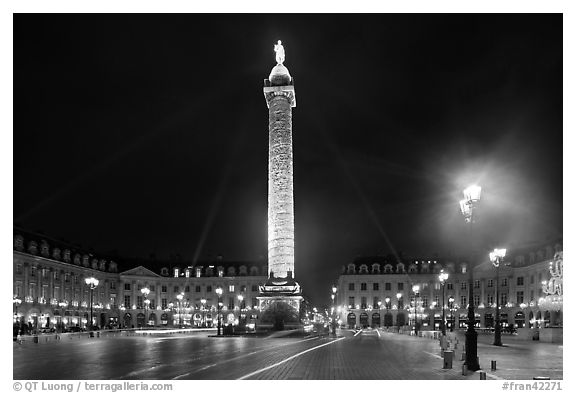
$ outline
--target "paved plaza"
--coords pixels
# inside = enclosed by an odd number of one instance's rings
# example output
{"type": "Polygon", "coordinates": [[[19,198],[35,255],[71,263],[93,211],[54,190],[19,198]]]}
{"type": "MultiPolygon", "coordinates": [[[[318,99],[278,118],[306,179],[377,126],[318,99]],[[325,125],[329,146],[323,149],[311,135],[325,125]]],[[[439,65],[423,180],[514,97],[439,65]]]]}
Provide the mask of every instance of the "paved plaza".
{"type": "MultiPolygon", "coordinates": [[[[381,379],[404,380],[433,379],[479,379],[479,373],[462,374],[461,349],[464,341],[463,336],[452,334],[452,346],[458,341],[452,369],[444,369],[437,340],[369,329],[361,331],[342,330],[335,336],[320,336],[293,338],[223,337],[209,337],[213,332],[197,332],[188,334],[122,335],[89,338],[85,335],[72,338],[62,335],[61,340],[36,344],[30,341],[14,345],[13,379],[88,379],[93,380],[116,379],[188,380],[201,379],[381,379]]],[[[563,350],[562,345],[521,341],[511,337],[504,337],[505,347],[490,346],[491,336],[479,336],[478,352],[481,366],[489,379],[531,379],[536,376],[546,376],[552,379],[562,379],[562,362],[563,350]],[[497,360],[497,370],[490,370],[490,360],[497,360]]]]}

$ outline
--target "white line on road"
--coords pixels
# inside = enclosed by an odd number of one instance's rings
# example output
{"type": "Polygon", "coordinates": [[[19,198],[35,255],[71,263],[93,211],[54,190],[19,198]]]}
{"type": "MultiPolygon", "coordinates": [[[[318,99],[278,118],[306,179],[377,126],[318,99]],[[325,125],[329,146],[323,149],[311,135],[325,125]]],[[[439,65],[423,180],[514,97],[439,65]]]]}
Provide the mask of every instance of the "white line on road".
{"type": "Polygon", "coordinates": [[[278,366],[289,361],[306,353],[312,351],[321,347],[335,343],[341,340],[345,339],[345,337],[341,337],[333,341],[319,345],[301,352],[294,355],[279,362],[248,374],[237,379],[240,380],[246,379],[265,371],[278,366]]]}
{"type": "MultiPolygon", "coordinates": [[[[171,378],[172,380],[176,380],[187,376],[193,373],[205,370],[215,366],[249,356],[271,349],[268,347],[255,351],[232,358],[230,358],[219,363],[215,363],[207,365],[199,369],[171,378]]],[[[312,340],[318,339],[320,337],[312,337],[306,339],[279,345],[276,348],[299,343],[312,340]]]]}
{"type": "Polygon", "coordinates": [[[363,330],[360,330],[354,334],[354,338],[355,337],[359,334],[362,333],[363,330]]]}
{"type": "Polygon", "coordinates": [[[442,357],[436,354],[431,353],[426,351],[422,351],[425,353],[437,358],[442,359],[442,357]]]}
{"type": "Polygon", "coordinates": [[[376,329],[376,331],[379,337],[381,337],[381,335],[378,329],[376,329]]]}

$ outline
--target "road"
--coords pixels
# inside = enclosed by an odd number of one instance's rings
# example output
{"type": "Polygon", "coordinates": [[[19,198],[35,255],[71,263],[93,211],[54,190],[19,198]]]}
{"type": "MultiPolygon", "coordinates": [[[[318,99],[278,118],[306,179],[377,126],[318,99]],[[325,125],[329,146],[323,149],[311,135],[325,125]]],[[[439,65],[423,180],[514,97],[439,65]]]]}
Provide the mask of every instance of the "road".
{"type": "MultiPolygon", "coordinates": [[[[210,337],[206,331],[191,334],[133,336],[69,339],[65,337],[58,342],[35,344],[30,342],[20,345],[14,343],[13,372],[14,379],[35,379],[135,380],[268,379],[314,379],[318,380],[339,379],[478,379],[477,375],[462,376],[459,358],[455,359],[453,369],[443,369],[438,342],[434,340],[372,330],[359,332],[340,331],[337,336],[302,338],[210,337]]],[[[562,348],[556,345],[524,342],[504,348],[496,348],[497,356],[503,359],[499,370],[489,373],[491,378],[531,379],[535,375],[551,375],[554,379],[562,378],[562,348]],[[527,359],[534,359],[536,370],[520,370],[527,359]],[[559,358],[559,362],[551,363],[543,354],[553,359],[559,358]],[[505,351],[512,356],[508,363],[504,360],[507,356],[505,351]]],[[[480,341],[479,352],[482,366],[489,368],[490,362],[481,357],[494,349],[480,341]]]]}

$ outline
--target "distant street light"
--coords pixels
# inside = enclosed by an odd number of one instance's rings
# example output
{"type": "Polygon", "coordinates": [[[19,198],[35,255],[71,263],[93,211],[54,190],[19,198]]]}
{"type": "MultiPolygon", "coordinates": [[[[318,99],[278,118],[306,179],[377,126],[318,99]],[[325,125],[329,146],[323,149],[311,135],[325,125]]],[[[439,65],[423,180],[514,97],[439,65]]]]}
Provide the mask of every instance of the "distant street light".
{"type": "Polygon", "coordinates": [[[450,296],[448,300],[449,302],[450,312],[451,322],[450,331],[453,332],[454,330],[454,318],[453,314],[454,308],[454,300],[455,300],[453,296],[450,296]]]}
{"type": "Polygon", "coordinates": [[[184,296],[184,294],[183,293],[179,293],[176,297],[178,301],[178,311],[179,323],[179,327],[182,328],[182,300],[184,296]]]}
{"type": "Polygon", "coordinates": [[[143,294],[144,298],[145,318],[144,324],[145,326],[148,325],[148,310],[150,301],[148,298],[149,292],[150,294],[150,289],[146,287],[142,288],[141,289],[141,293],[143,294]]]}
{"type": "Polygon", "coordinates": [[[99,280],[93,277],[90,277],[85,279],[85,283],[89,286],[90,292],[90,328],[92,331],[93,327],[93,293],[94,289],[98,286],[99,282],[99,280]]]}
{"type": "MultiPolygon", "coordinates": [[[[469,272],[469,279],[468,324],[466,334],[466,365],[468,370],[475,371],[480,370],[477,354],[477,333],[474,328],[475,322],[473,283],[473,275],[474,253],[472,253],[472,257],[470,261],[469,272]]],[[[480,201],[481,191],[481,187],[476,185],[471,185],[463,191],[464,199],[460,201],[460,208],[466,222],[470,224],[470,232],[472,232],[474,224],[476,220],[476,211],[480,201]]],[[[474,233],[470,234],[474,239],[474,233]]]]}
{"type": "Polygon", "coordinates": [[[445,336],[446,334],[446,325],[445,304],[445,283],[448,279],[449,275],[448,273],[441,270],[440,274],[439,275],[439,280],[441,284],[442,288],[442,327],[441,325],[442,335],[445,336]]]}
{"type": "Polygon", "coordinates": [[[417,304],[418,304],[417,300],[419,293],[419,289],[421,288],[417,285],[413,285],[412,290],[414,294],[414,329],[416,337],[418,334],[417,311],[417,304]]]}
{"type": "Polygon", "coordinates": [[[494,249],[489,255],[490,260],[496,269],[496,287],[495,291],[496,303],[495,328],[495,333],[493,345],[502,346],[501,335],[500,309],[499,294],[499,271],[501,260],[505,258],[506,253],[506,249],[494,249]]]}
{"type": "Polygon", "coordinates": [[[205,327],[206,326],[205,315],[205,305],[207,301],[205,298],[203,298],[201,299],[202,309],[202,318],[201,327],[205,327]]]}
{"type": "Polygon", "coordinates": [[[332,334],[336,335],[336,324],[334,311],[335,309],[335,300],[337,291],[337,287],[334,285],[333,284],[331,297],[332,301],[332,334]]]}
{"type": "Polygon", "coordinates": [[[222,304],[221,299],[222,291],[223,293],[222,288],[218,287],[215,291],[218,297],[218,301],[217,316],[218,319],[217,324],[217,335],[220,336],[221,334],[221,315],[220,315],[222,304]]]}

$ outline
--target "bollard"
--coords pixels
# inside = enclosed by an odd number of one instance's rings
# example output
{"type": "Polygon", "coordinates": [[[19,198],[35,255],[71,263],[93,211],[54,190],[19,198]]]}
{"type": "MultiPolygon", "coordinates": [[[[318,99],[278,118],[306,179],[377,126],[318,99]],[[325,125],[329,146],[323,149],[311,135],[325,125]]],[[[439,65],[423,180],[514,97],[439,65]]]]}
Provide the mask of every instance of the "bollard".
{"type": "Polygon", "coordinates": [[[89,337],[92,338],[94,337],[94,332],[92,331],[89,333],[89,337]]]}
{"type": "Polygon", "coordinates": [[[480,372],[480,380],[486,380],[486,372],[480,372]]]}
{"type": "Polygon", "coordinates": [[[462,366],[462,375],[466,376],[467,374],[467,370],[468,370],[466,365],[464,363],[462,366]]]}
{"type": "Polygon", "coordinates": [[[34,336],[33,338],[33,342],[35,343],[39,343],[39,341],[38,336],[34,336]]]}
{"type": "Polygon", "coordinates": [[[443,369],[452,369],[452,363],[454,352],[452,351],[444,351],[443,354],[443,369]]]}
{"type": "Polygon", "coordinates": [[[538,377],[533,377],[533,380],[550,380],[550,377],[542,376],[536,376],[538,377]]]}
{"type": "Polygon", "coordinates": [[[493,360],[491,362],[491,369],[492,371],[496,370],[496,362],[497,361],[493,360]]]}

